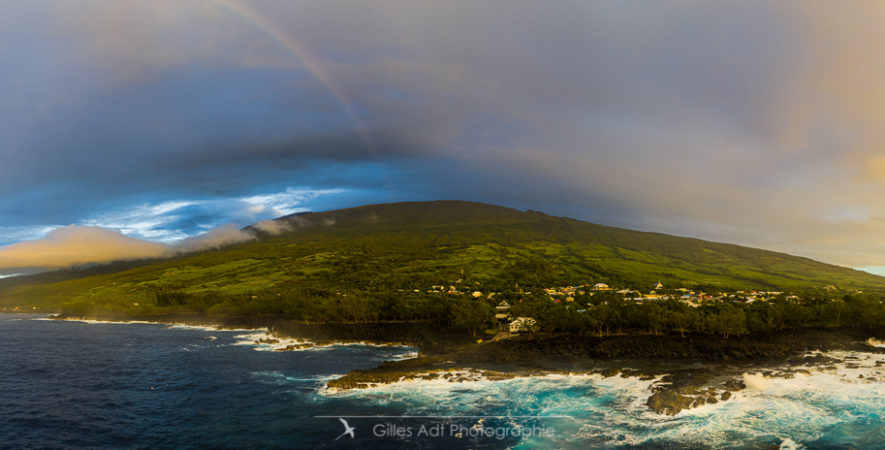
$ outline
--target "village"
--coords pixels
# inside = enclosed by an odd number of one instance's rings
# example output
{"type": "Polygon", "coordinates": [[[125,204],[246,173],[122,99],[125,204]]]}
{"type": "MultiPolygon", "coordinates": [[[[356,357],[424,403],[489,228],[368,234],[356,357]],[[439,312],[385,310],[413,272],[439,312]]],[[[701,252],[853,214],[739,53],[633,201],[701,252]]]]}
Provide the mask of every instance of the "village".
{"type": "MultiPolygon", "coordinates": [[[[683,287],[668,289],[659,280],[646,292],[630,288],[618,289],[603,283],[573,285],[558,287],[543,288],[542,293],[552,302],[567,305],[575,305],[575,312],[584,313],[593,306],[585,301],[596,295],[603,294],[611,295],[616,294],[625,300],[640,304],[644,302],[674,300],[693,308],[696,308],[706,303],[721,302],[731,302],[743,304],[750,304],[756,302],[766,302],[776,299],[781,299],[796,302],[800,300],[799,295],[777,291],[743,291],[707,293],[703,291],[683,287]]],[[[531,317],[513,317],[510,312],[511,304],[506,300],[501,300],[495,308],[495,317],[501,329],[513,334],[534,331],[537,320],[531,317]]],[[[474,287],[449,285],[435,285],[426,290],[427,293],[455,296],[467,296],[477,299],[484,298],[491,299],[502,294],[498,292],[485,292],[476,289],[481,285],[476,282],[474,287]]],[[[518,289],[517,294],[530,297],[534,292],[518,289]]],[[[834,291],[838,290],[835,286],[827,285],[821,288],[826,291],[834,291]]],[[[849,290],[853,293],[863,293],[858,290],[849,290]]],[[[455,282],[461,283],[462,279],[455,282]]]]}

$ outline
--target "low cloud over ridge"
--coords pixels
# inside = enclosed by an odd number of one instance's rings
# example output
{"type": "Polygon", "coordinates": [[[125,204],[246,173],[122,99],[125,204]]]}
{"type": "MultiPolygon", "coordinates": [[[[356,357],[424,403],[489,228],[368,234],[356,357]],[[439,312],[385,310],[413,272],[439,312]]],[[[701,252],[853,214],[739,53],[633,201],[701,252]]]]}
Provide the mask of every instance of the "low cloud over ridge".
{"type": "Polygon", "coordinates": [[[71,225],[55,229],[42,239],[21,242],[0,248],[0,269],[26,267],[60,268],[89,263],[102,263],[120,260],[129,260],[160,257],[168,254],[168,246],[129,237],[118,231],[95,227],[71,225]]]}
{"type": "Polygon", "coordinates": [[[292,227],[286,222],[275,220],[264,220],[266,221],[261,221],[253,225],[255,229],[272,235],[276,235],[284,233],[292,230],[292,227]]]}
{"type": "Polygon", "coordinates": [[[0,269],[35,268],[57,269],[85,264],[166,257],[178,254],[214,249],[255,239],[253,234],[236,228],[232,225],[225,225],[199,235],[168,245],[143,240],[127,236],[119,231],[97,227],[72,225],[57,228],[41,239],[25,241],[0,248],[0,269]]]}
{"type": "Polygon", "coordinates": [[[226,246],[253,240],[257,237],[250,232],[238,229],[235,225],[227,224],[202,234],[182,240],[172,246],[173,251],[182,253],[193,252],[212,249],[217,249],[226,246]]]}

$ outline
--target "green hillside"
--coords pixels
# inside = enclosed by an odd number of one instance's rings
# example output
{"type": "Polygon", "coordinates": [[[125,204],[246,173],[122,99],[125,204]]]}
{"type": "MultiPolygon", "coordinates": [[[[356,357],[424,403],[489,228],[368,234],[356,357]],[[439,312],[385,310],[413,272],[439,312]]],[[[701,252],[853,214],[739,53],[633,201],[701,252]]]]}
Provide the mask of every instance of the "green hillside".
{"type": "Polygon", "coordinates": [[[0,280],[0,306],[24,308],[121,311],[150,313],[175,307],[214,313],[231,313],[254,309],[255,313],[284,314],[301,302],[333,298],[339,308],[383,308],[392,296],[429,296],[430,286],[441,285],[497,292],[601,282],[646,291],[658,280],[666,286],[711,290],[777,290],[812,293],[832,284],[842,291],[857,289],[880,292],[885,288],[885,278],[800,257],[746,247],[596,225],[572,219],[470,202],[441,201],[377,205],[281,218],[276,221],[290,230],[276,236],[253,229],[257,240],[219,250],[142,263],[124,263],[85,270],[75,270],[0,280]]]}

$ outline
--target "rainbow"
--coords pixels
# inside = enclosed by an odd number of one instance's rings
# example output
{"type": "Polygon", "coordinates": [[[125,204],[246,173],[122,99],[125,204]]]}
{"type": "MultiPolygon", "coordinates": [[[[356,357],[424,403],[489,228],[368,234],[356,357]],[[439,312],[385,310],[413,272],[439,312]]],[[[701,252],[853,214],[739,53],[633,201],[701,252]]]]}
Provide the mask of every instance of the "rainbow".
{"type": "Polygon", "coordinates": [[[313,78],[322,84],[334,98],[342,110],[354,124],[362,139],[372,152],[376,152],[376,147],[372,138],[366,127],[346,93],[326,71],[319,58],[315,57],[309,50],[296,41],[277,24],[268,19],[249,6],[238,0],[212,0],[218,5],[224,9],[250,23],[275,41],[298,60],[313,78]]]}

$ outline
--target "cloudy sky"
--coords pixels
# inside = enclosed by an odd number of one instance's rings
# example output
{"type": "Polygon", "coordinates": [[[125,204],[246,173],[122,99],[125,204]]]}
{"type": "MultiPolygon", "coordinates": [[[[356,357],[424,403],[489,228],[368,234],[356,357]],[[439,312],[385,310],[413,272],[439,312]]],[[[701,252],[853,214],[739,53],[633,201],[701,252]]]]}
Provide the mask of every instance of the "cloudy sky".
{"type": "Polygon", "coordinates": [[[605,224],[705,238],[784,251],[851,267],[885,266],[885,55],[885,7],[876,2],[788,1],[593,1],[523,2],[512,0],[417,2],[412,1],[142,0],[7,0],[0,3],[0,247],[0,270],[81,263],[69,255],[86,243],[108,249],[98,260],[158,254],[210,229],[217,233],[289,213],[404,200],[465,199],[540,210],[605,224]]]}

